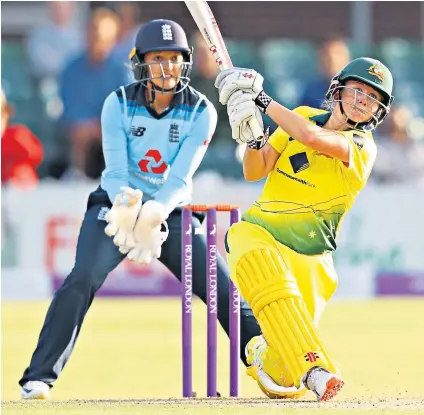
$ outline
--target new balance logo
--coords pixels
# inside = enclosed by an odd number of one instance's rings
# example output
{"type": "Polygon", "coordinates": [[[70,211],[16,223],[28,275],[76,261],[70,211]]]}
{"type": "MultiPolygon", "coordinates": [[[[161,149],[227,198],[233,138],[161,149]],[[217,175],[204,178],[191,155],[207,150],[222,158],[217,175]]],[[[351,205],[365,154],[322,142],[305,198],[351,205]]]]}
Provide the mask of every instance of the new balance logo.
{"type": "Polygon", "coordinates": [[[145,127],[140,127],[133,126],[130,130],[131,134],[136,137],[141,137],[143,136],[146,129],[145,127]]]}
{"type": "Polygon", "coordinates": [[[162,25],[162,30],[163,40],[173,40],[172,29],[171,31],[171,26],[167,24],[163,24],[165,25],[162,25]]]}
{"type": "Polygon", "coordinates": [[[130,130],[131,134],[135,137],[143,137],[144,133],[146,130],[146,128],[144,127],[131,127],[130,130]]]}

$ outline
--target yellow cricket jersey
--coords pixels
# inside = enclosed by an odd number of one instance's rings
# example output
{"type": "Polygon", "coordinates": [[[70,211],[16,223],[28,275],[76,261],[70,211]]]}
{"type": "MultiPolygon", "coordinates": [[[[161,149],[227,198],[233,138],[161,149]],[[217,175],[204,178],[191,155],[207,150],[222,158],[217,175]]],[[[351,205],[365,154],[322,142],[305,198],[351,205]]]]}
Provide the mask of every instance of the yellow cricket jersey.
{"type": "MultiPolygon", "coordinates": [[[[342,161],[335,159],[309,148],[292,138],[279,127],[269,139],[268,143],[281,154],[266,181],[261,195],[244,214],[242,220],[262,226],[270,232],[276,240],[301,254],[316,255],[336,250],[336,236],[343,218],[352,205],[359,192],[364,186],[371,172],[376,156],[377,150],[371,133],[353,130],[339,131],[348,140],[350,147],[350,159],[348,167],[342,161]]],[[[298,107],[294,111],[314,123],[322,127],[332,114],[326,111],[307,107],[298,107]]]]}

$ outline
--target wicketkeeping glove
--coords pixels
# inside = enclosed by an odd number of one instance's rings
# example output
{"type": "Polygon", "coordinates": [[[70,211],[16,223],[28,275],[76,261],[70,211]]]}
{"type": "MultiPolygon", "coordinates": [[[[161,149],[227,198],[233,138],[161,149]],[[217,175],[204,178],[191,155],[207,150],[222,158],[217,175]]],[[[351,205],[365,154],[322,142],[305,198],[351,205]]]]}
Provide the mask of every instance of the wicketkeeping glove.
{"type": "Polygon", "coordinates": [[[121,189],[123,192],[116,195],[114,203],[110,211],[105,216],[105,218],[108,223],[105,228],[105,232],[108,236],[113,237],[113,241],[116,246],[123,247],[131,248],[135,246],[133,231],[142,203],[142,198],[143,194],[141,190],[128,187],[122,187],[121,189]]]}
{"type": "Polygon", "coordinates": [[[161,254],[161,247],[163,243],[167,239],[169,232],[166,220],[168,216],[163,205],[156,201],[150,200],[145,203],[141,209],[134,228],[135,247],[129,250],[127,257],[129,260],[137,262],[141,264],[149,264],[152,259],[159,258],[161,254]]]}

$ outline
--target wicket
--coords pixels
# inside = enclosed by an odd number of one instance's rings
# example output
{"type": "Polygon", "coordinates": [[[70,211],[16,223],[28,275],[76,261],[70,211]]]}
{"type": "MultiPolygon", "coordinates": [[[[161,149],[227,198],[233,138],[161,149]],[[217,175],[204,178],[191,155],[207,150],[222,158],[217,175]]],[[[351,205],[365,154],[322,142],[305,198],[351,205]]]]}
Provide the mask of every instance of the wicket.
{"type": "MultiPolygon", "coordinates": [[[[217,397],[217,324],[218,302],[217,277],[217,212],[230,212],[230,224],[240,221],[240,211],[237,206],[225,205],[215,205],[211,206],[201,205],[190,205],[183,208],[182,216],[182,285],[183,289],[182,300],[182,342],[183,374],[183,397],[193,397],[192,372],[192,294],[192,260],[193,256],[192,241],[192,212],[207,212],[207,313],[207,397],[217,397]]],[[[229,322],[230,340],[230,397],[237,397],[239,393],[239,380],[238,365],[240,342],[240,303],[238,291],[234,284],[230,281],[229,322]]]]}

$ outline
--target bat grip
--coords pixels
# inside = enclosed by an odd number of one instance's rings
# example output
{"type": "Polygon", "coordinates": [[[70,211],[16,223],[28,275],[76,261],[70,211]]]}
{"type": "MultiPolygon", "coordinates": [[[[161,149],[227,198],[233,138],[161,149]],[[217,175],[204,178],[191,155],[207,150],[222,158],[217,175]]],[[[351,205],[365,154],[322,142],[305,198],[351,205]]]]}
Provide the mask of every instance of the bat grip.
{"type": "Polygon", "coordinates": [[[259,141],[263,139],[264,135],[264,133],[260,125],[257,121],[256,118],[254,118],[250,120],[249,119],[248,124],[256,141],[259,141]]]}

